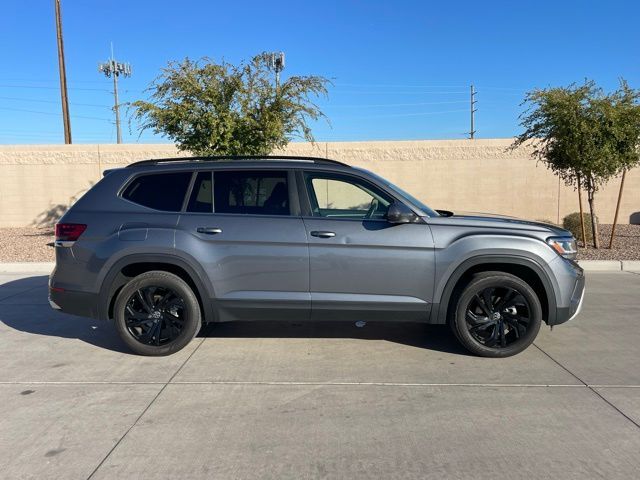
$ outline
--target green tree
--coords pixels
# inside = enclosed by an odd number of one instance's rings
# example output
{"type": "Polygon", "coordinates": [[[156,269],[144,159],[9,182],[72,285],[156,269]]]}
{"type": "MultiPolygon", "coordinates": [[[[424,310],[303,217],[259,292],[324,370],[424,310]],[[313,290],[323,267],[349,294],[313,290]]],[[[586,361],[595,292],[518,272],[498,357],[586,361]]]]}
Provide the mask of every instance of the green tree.
{"type": "Polygon", "coordinates": [[[150,96],[149,100],[139,100],[132,103],[133,118],[139,125],[140,132],[149,129],[155,133],[172,139],[180,149],[199,155],[266,155],[275,149],[285,147],[290,140],[296,137],[314,142],[309,122],[326,117],[311,99],[321,95],[326,96],[328,79],[318,76],[290,76],[277,87],[272,83],[273,73],[270,69],[266,54],[260,54],[247,63],[235,65],[225,62],[216,63],[207,57],[195,62],[187,58],[181,62],[170,62],[149,88],[150,96]]]}
{"type": "MultiPolygon", "coordinates": [[[[583,85],[544,89],[536,89],[526,94],[524,102],[526,109],[520,118],[524,132],[517,136],[512,146],[513,149],[525,143],[532,143],[534,157],[543,162],[568,185],[586,190],[592,220],[597,218],[595,196],[599,188],[613,177],[637,165],[639,161],[638,144],[640,137],[640,92],[630,88],[625,81],[621,80],[619,89],[608,95],[592,81],[587,80],[583,85]]],[[[592,230],[595,248],[599,248],[597,221],[592,221],[592,230]]]]}

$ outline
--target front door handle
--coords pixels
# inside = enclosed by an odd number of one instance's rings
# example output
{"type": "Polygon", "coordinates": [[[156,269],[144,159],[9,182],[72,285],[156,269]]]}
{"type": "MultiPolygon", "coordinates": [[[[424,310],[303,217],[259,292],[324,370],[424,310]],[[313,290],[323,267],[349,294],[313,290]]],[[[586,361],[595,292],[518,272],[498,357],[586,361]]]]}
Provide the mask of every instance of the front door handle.
{"type": "Polygon", "coordinates": [[[217,234],[222,233],[223,229],[216,227],[197,227],[196,231],[199,233],[213,235],[217,234]]]}
{"type": "Polygon", "coordinates": [[[331,238],[336,236],[337,235],[333,232],[329,231],[311,231],[310,234],[311,235],[315,237],[324,238],[331,238]]]}

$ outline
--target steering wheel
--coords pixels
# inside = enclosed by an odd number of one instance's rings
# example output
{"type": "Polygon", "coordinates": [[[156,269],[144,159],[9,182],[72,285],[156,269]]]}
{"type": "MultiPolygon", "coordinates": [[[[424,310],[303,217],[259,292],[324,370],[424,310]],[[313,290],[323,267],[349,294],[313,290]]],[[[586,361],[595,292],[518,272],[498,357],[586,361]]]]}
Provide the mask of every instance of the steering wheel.
{"type": "Polygon", "coordinates": [[[379,206],[379,202],[377,198],[373,198],[371,202],[368,210],[364,218],[367,219],[371,219],[376,211],[377,211],[379,206]]]}

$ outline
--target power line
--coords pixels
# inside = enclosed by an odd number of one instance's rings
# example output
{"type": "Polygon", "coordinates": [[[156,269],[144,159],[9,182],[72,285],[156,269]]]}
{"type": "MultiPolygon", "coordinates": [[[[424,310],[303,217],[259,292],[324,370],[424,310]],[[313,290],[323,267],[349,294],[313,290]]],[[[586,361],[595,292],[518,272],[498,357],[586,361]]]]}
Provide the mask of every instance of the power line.
{"type": "MultiPolygon", "coordinates": [[[[36,86],[26,85],[6,84],[0,84],[0,88],[8,88],[31,89],[57,90],[60,87],[36,86]]],[[[111,92],[107,89],[85,88],[78,88],[68,87],[68,90],[85,91],[92,91],[107,92],[111,92]]]]}
{"type": "Polygon", "coordinates": [[[335,86],[363,87],[384,88],[465,88],[467,85],[420,85],[398,84],[366,84],[336,83],[335,86]]]}
{"type": "MultiPolygon", "coordinates": [[[[1,110],[30,113],[46,115],[59,116],[63,113],[47,112],[23,109],[7,107],[0,107],[0,111],[1,110]]],[[[96,120],[107,121],[111,122],[110,119],[95,117],[78,115],[72,115],[73,118],[78,118],[96,120]]]]}
{"type": "Polygon", "coordinates": [[[524,88],[504,87],[485,86],[481,86],[481,88],[485,89],[494,90],[505,90],[514,91],[525,92],[529,89],[524,88]]]}
{"type": "Polygon", "coordinates": [[[353,117],[348,118],[357,118],[361,119],[370,118],[384,118],[403,117],[422,116],[443,114],[465,112],[469,111],[466,109],[458,109],[454,110],[441,111],[429,112],[408,113],[394,114],[372,115],[353,117]]]}
{"type": "Polygon", "coordinates": [[[467,91],[408,91],[410,92],[404,91],[340,91],[337,93],[344,94],[357,94],[388,95],[404,94],[413,95],[429,95],[452,94],[467,94],[467,91]]]}
{"type": "MultiPolygon", "coordinates": [[[[9,100],[29,102],[37,103],[58,104],[57,101],[37,99],[26,98],[14,97],[10,97],[0,96],[0,99],[5,100],[9,100]]],[[[97,104],[90,104],[84,103],[70,102],[71,105],[80,106],[96,107],[105,108],[112,108],[107,105],[97,104]]]]}
{"type": "Polygon", "coordinates": [[[397,107],[416,106],[433,105],[456,104],[467,103],[467,100],[462,100],[458,101],[429,102],[404,103],[390,104],[363,104],[341,105],[337,105],[327,104],[327,107],[342,108],[353,108],[372,107],[370,108],[379,107],[397,107]]]}

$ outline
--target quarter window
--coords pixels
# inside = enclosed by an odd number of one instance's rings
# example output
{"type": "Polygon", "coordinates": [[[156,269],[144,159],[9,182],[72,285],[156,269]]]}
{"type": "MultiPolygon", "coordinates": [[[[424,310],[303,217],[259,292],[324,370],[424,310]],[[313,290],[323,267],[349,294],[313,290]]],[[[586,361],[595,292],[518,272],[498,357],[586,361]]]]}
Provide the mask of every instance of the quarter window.
{"type": "Polygon", "coordinates": [[[122,194],[122,197],[130,201],[156,210],[176,212],[181,211],[188,186],[192,176],[192,172],[176,172],[174,173],[162,173],[142,175],[134,179],[126,188],[122,194]]]}
{"type": "Polygon", "coordinates": [[[215,171],[214,176],[214,212],[220,213],[275,215],[290,215],[290,207],[287,175],[287,171],[248,171],[215,171]]]}
{"type": "Polygon", "coordinates": [[[201,172],[197,174],[187,207],[187,212],[207,212],[211,213],[213,211],[212,182],[212,176],[211,172],[201,172]]]}
{"type": "Polygon", "coordinates": [[[319,173],[306,173],[305,177],[314,216],[353,219],[385,219],[389,205],[394,201],[389,195],[367,182],[349,176],[319,173]]]}

